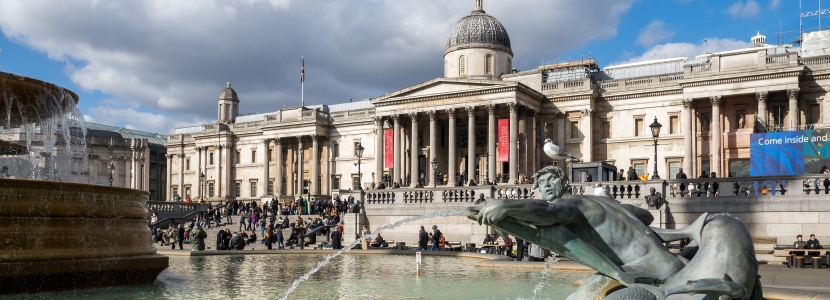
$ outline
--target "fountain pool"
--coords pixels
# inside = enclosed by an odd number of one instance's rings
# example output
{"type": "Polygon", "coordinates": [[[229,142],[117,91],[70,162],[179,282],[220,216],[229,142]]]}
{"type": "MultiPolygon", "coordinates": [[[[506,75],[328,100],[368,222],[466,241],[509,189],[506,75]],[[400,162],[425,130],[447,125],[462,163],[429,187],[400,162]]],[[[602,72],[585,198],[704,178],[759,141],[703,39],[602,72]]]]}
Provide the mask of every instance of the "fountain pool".
{"type": "MultiPolygon", "coordinates": [[[[542,277],[540,270],[479,268],[473,267],[477,259],[424,255],[420,276],[415,276],[414,267],[414,255],[369,255],[351,254],[338,257],[301,285],[290,295],[289,299],[528,299],[534,298],[534,289],[542,277]]],[[[296,278],[304,274],[321,260],[321,255],[247,255],[184,257],[170,257],[170,267],[162,272],[155,283],[150,285],[100,288],[63,292],[14,295],[15,299],[225,299],[233,298],[256,299],[269,299],[281,297],[296,278]]],[[[591,274],[587,272],[568,272],[550,271],[541,289],[536,295],[536,299],[563,299],[576,290],[572,283],[591,274]]]]}

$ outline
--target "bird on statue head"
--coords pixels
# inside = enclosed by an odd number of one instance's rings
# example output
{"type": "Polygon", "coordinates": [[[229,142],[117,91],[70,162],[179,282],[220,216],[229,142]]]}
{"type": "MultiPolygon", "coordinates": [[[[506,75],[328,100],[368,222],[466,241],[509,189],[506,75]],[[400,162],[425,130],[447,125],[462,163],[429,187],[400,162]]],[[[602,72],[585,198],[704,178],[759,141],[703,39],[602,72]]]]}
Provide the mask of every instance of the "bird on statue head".
{"type": "Polygon", "coordinates": [[[571,155],[564,151],[557,145],[553,143],[551,139],[547,138],[544,143],[543,149],[546,155],[553,159],[557,160],[562,159],[568,161],[582,161],[577,158],[571,155]]]}

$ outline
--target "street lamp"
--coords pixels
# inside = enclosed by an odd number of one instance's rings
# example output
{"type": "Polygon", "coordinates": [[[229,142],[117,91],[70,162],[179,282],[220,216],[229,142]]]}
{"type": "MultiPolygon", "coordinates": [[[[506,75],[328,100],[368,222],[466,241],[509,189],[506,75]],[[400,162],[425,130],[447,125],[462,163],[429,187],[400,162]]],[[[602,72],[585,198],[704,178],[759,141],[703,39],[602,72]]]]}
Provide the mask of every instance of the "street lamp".
{"type": "Polygon", "coordinates": [[[654,122],[649,126],[651,130],[654,141],[654,171],[653,175],[651,179],[653,180],[656,179],[660,179],[659,174],[658,176],[657,161],[657,152],[658,140],[660,133],[660,132],[662,125],[658,122],[656,117],[655,116],[654,122]]]}
{"type": "Polygon", "coordinates": [[[433,177],[434,188],[437,187],[438,175],[437,171],[438,163],[438,162],[437,158],[434,157],[431,162],[431,165],[433,170],[434,178],[433,177]]]}
{"type": "Polygon", "coordinates": [[[356,151],[356,155],[358,159],[358,161],[356,164],[358,168],[358,185],[357,189],[359,190],[363,190],[362,187],[361,180],[362,182],[361,165],[361,159],[365,148],[363,146],[362,148],[362,143],[359,143],[355,149],[356,151]]]}
{"type": "Polygon", "coordinates": [[[199,192],[200,194],[200,198],[203,199],[205,194],[204,193],[206,177],[204,173],[200,172],[199,179],[200,177],[201,187],[199,192]]]}
{"type": "Polygon", "coordinates": [[[115,168],[113,164],[111,163],[107,168],[109,172],[109,181],[111,187],[113,184],[113,177],[115,168]]]}

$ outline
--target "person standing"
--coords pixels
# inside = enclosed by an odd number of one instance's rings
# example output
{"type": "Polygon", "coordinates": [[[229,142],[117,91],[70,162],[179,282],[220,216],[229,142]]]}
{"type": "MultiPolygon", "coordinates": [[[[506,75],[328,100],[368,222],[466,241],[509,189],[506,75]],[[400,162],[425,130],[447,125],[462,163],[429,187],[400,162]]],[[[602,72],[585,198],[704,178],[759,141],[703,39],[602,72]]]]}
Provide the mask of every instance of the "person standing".
{"type": "Polygon", "coordinates": [[[216,249],[217,251],[221,250],[225,250],[224,244],[225,236],[225,231],[223,230],[219,230],[216,237],[216,249]]]}
{"type": "Polygon", "coordinates": [[[418,246],[417,251],[423,250],[427,250],[428,242],[429,242],[429,238],[428,234],[423,226],[421,226],[420,229],[419,233],[418,246]]]}
{"type": "Polygon", "coordinates": [[[437,225],[433,225],[432,228],[433,231],[432,240],[433,243],[430,249],[430,251],[438,251],[440,246],[440,239],[442,234],[440,230],[439,231],[437,225]]]}
{"type": "MultiPolygon", "coordinates": [[[[183,242],[185,238],[185,231],[184,224],[179,224],[177,232],[177,239],[178,245],[180,250],[183,250],[183,242]]],[[[206,232],[205,234],[205,238],[207,236],[206,232]]],[[[203,241],[201,245],[204,245],[203,241]]],[[[193,240],[193,238],[190,239],[193,240]]],[[[190,243],[193,244],[193,242],[190,243]]]]}
{"type": "Polygon", "coordinates": [[[516,237],[516,243],[517,251],[516,258],[517,261],[521,261],[523,260],[525,248],[525,244],[524,240],[520,239],[521,238],[516,237]]]}
{"type": "MultiPolygon", "coordinates": [[[[687,179],[687,175],[684,173],[682,168],[679,168],[678,172],[676,175],[676,179],[687,179]]],[[[682,198],[685,194],[686,190],[686,186],[685,182],[681,182],[680,186],[680,190],[681,196],[682,198]]]]}
{"type": "Polygon", "coordinates": [[[370,236],[366,237],[371,234],[371,230],[370,232],[367,227],[364,225],[360,233],[361,239],[361,249],[366,250],[370,249],[369,248],[369,242],[371,238],[370,236]]]}
{"type": "Polygon", "coordinates": [[[192,247],[192,251],[204,251],[205,249],[204,239],[207,237],[207,233],[199,226],[197,225],[190,231],[191,243],[192,247]]]}
{"type": "Polygon", "coordinates": [[[639,177],[637,173],[634,169],[633,167],[629,167],[629,169],[627,173],[627,180],[630,181],[635,181],[639,180],[639,177]]]}
{"type": "Polygon", "coordinates": [[[239,216],[239,231],[246,229],[245,226],[246,214],[243,210],[239,216]]]}
{"type": "Polygon", "coordinates": [[[275,235],[275,237],[278,248],[278,250],[284,250],[284,238],[282,230],[282,229],[281,225],[279,228],[278,226],[275,235]]]}
{"type": "Polygon", "coordinates": [[[263,241],[265,244],[267,248],[267,250],[272,250],[272,241],[274,237],[274,232],[273,228],[268,228],[266,232],[263,237],[263,241]]]}

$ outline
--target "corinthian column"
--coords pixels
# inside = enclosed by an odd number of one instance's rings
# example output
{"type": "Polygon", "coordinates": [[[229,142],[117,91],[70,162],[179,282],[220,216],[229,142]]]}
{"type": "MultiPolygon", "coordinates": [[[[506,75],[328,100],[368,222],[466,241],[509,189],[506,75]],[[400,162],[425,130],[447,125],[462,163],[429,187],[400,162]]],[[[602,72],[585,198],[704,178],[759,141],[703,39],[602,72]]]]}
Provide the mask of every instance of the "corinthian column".
{"type": "Polygon", "coordinates": [[[798,102],[800,89],[796,88],[797,89],[791,89],[787,90],[789,101],[789,113],[788,111],[789,119],[789,126],[792,128],[789,130],[795,130],[798,125],[799,117],[799,113],[798,102]]]}
{"type": "Polygon", "coordinates": [[[455,173],[456,175],[456,157],[457,153],[456,134],[456,113],[454,109],[447,109],[448,119],[448,128],[449,132],[448,139],[448,167],[447,176],[448,186],[456,186],[455,173]]]}
{"type": "Polygon", "coordinates": [[[468,117],[468,151],[467,168],[468,180],[464,185],[470,185],[476,181],[475,152],[476,145],[475,142],[475,121],[476,107],[469,106],[465,107],[468,117]]]}
{"type": "Polygon", "coordinates": [[[384,142],[383,117],[379,116],[375,116],[373,120],[374,120],[376,128],[376,146],[375,155],[376,169],[374,181],[375,183],[379,183],[383,181],[382,179],[384,166],[384,142]]]}
{"type": "Polygon", "coordinates": [[[694,99],[682,99],[683,110],[681,116],[681,129],[684,135],[684,148],[683,169],[686,174],[694,175],[693,173],[689,173],[692,171],[692,164],[693,160],[692,149],[693,145],[692,140],[692,121],[691,108],[694,102],[694,99]]]}
{"type": "Polygon", "coordinates": [[[496,143],[497,139],[496,134],[497,133],[496,126],[496,105],[490,104],[486,106],[488,113],[488,143],[487,147],[488,151],[487,164],[487,176],[489,180],[496,180],[496,143]]]}
{"type": "Polygon", "coordinates": [[[585,109],[581,111],[582,113],[582,128],[584,136],[583,143],[583,156],[582,158],[584,162],[589,162],[593,161],[592,152],[593,145],[592,124],[592,118],[593,110],[589,109],[585,109]]]}
{"type": "Polygon", "coordinates": [[[302,135],[297,137],[298,141],[297,164],[297,189],[295,192],[295,196],[302,195],[303,191],[304,178],[303,176],[304,166],[303,139],[302,135]]]}
{"type": "Polygon", "coordinates": [[[418,160],[419,156],[420,148],[418,144],[418,137],[419,133],[418,128],[418,113],[411,113],[409,114],[411,121],[411,141],[410,164],[410,186],[415,187],[419,179],[418,160]]]}
{"type": "Polygon", "coordinates": [[[428,175],[425,182],[425,185],[435,184],[435,171],[432,167],[432,161],[436,160],[437,144],[437,137],[439,136],[437,132],[437,126],[436,111],[429,111],[427,112],[430,122],[430,128],[429,135],[430,139],[429,152],[429,157],[427,163],[427,173],[428,175]]]}
{"type": "Polygon", "coordinates": [[[757,116],[758,120],[756,120],[756,123],[761,123],[766,124],[768,114],[767,111],[766,103],[768,99],[768,92],[757,92],[756,95],[757,103],[758,101],[757,116]]]}
{"type": "Polygon", "coordinates": [[[263,163],[264,163],[263,172],[263,179],[261,180],[259,185],[262,187],[261,192],[262,196],[268,195],[268,187],[270,180],[270,160],[271,158],[269,154],[270,144],[270,139],[263,139],[263,149],[262,153],[264,158],[263,163]]]}
{"type": "Polygon", "coordinates": [[[318,188],[320,177],[320,166],[319,145],[319,141],[320,137],[315,134],[311,136],[312,140],[312,156],[311,167],[312,171],[310,183],[311,183],[310,194],[315,195],[319,195],[320,191],[318,188]]]}
{"type": "Polygon", "coordinates": [[[723,134],[720,122],[721,117],[720,112],[720,107],[722,103],[721,96],[713,96],[709,98],[712,105],[711,138],[712,139],[710,152],[712,156],[711,166],[712,165],[711,172],[716,172],[718,176],[723,176],[721,169],[721,142],[723,134]]]}
{"type": "Polygon", "coordinates": [[[393,178],[393,187],[395,183],[401,184],[401,138],[400,133],[401,129],[400,124],[400,116],[396,114],[392,115],[393,123],[394,151],[393,172],[392,170],[393,178]]]}
{"type": "Polygon", "coordinates": [[[283,152],[281,140],[280,138],[274,139],[275,147],[274,152],[275,150],[275,166],[276,164],[275,175],[274,190],[273,192],[274,196],[278,195],[282,195],[282,180],[284,175],[283,164],[282,165],[283,159],[283,152]]]}
{"type": "Polygon", "coordinates": [[[510,112],[509,117],[510,132],[509,159],[509,184],[512,184],[518,180],[518,151],[517,146],[518,124],[518,111],[519,107],[517,103],[507,103],[510,112]]]}

